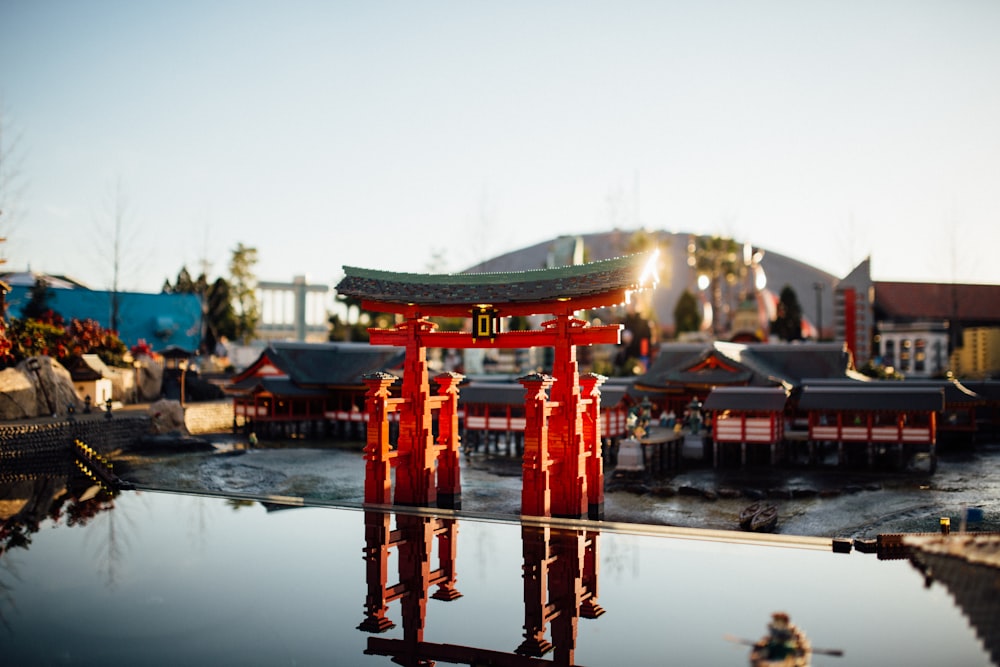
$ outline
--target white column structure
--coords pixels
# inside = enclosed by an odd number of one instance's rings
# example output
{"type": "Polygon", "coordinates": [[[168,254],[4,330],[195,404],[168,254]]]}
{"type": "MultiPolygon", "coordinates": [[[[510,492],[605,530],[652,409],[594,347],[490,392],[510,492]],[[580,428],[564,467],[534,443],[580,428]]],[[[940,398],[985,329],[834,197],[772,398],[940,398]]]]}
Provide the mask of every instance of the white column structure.
{"type": "Polygon", "coordinates": [[[261,320],[257,328],[259,336],[268,340],[292,340],[301,342],[326,340],[328,329],[326,300],[330,292],[329,285],[308,284],[306,276],[295,276],[292,282],[259,281],[258,286],[259,298],[262,305],[261,320]]]}

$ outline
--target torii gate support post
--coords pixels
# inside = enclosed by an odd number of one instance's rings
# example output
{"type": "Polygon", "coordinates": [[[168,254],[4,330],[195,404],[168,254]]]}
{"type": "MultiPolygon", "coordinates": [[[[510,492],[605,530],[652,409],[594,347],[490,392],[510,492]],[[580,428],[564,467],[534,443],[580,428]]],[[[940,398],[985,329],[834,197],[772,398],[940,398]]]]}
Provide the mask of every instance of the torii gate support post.
{"type": "Polygon", "coordinates": [[[556,381],[552,391],[552,400],[559,408],[553,412],[549,431],[550,439],[550,453],[553,460],[552,468],[556,473],[552,483],[552,516],[577,519],[585,517],[588,512],[588,503],[585,449],[583,441],[583,422],[576,348],[573,339],[574,331],[585,327],[585,323],[566,314],[559,314],[556,319],[545,324],[555,330],[553,374],[556,381]]]}
{"type": "Polygon", "coordinates": [[[461,492],[459,452],[460,440],[459,432],[458,403],[459,394],[458,385],[464,377],[458,373],[446,372],[433,378],[439,386],[439,395],[442,399],[438,422],[438,445],[437,494],[439,507],[449,509],[461,509],[461,492]]]}
{"type": "Polygon", "coordinates": [[[389,399],[389,388],[398,378],[388,373],[376,372],[364,376],[363,380],[368,388],[366,395],[367,431],[364,455],[366,471],[365,484],[365,502],[375,504],[390,504],[392,499],[391,484],[391,468],[395,453],[391,449],[389,438],[389,415],[398,405],[399,399],[389,399]]]}
{"type": "Polygon", "coordinates": [[[517,380],[526,388],[525,405],[526,423],[525,427],[522,466],[522,504],[521,511],[522,515],[548,517],[551,511],[552,479],[550,468],[552,461],[549,454],[549,437],[548,426],[551,413],[551,406],[546,393],[555,381],[551,376],[540,374],[532,374],[517,380]]]}
{"type": "Polygon", "coordinates": [[[585,543],[584,530],[557,529],[552,531],[550,538],[549,591],[549,604],[555,607],[559,612],[552,614],[550,630],[554,649],[553,663],[559,665],[573,665],[576,646],[581,605],[584,598],[584,583],[585,543]]]}
{"type": "Polygon", "coordinates": [[[457,523],[456,519],[439,519],[440,527],[437,532],[439,563],[439,568],[434,574],[434,580],[438,587],[431,597],[437,600],[449,601],[462,597],[462,593],[457,590],[456,585],[457,577],[455,567],[457,556],[457,523]]]}
{"type": "Polygon", "coordinates": [[[541,657],[553,649],[554,645],[545,638],[549,617],[547,612],[549,587],[549,569],[551,561],[549,544],[552,527],[548,525],[529,525],[522,523],[521,529],[523,561],[522,569],[524,608],[524,639],[515,650],[516,654],[534,657],[541,657]]]}
{"type": "Polygon", "coordinates": [[[425,348],[421,340],[421,334],[432,331],[436,326],[427,320],[420,318],[411,318],[396,327],[406,333],[406,342],[402,392],[403,401],[399,408],[400,418],[396,480],[395,503],[400,505],[431,506],[436,503],[435,462],[437,451],[434,446],[431,413],[431,401],[425,348]]]}
{"type": "Polygon", "coordinates": [[[604,516],[604,482],[600,404],[601,397],[600,386],[608,379],[600,374],[588,373],[580,377],[581,394],[584,398],[583,442],[586,460],[586,484],[588,504],[588,518],[594,520],[602,520],[604,516]]]}
{"type": "Polygon", "coordinates": [[[387,616],[388,611],[387,596],[388,564],[391,534],[389,514],[375,511],[365,511],[365,537],[364,558],[366,565],[366,576],[367,592],[365,602],[365,617],[357,629],[367,632],[382,633],[396,626],[387,616]]]}
{"type": "Polygon", "coordinates": [[[597,603],[598,595],[599,547],[600,534],[594,531],[585,533],[585,551],[582,577],[584,599],[580,605],[580,614],[583,618],[596,619],[605,613],[604,608],[597,603]]]}
{"type": "Polygon", "coordinates": [[[397,514],[395,518],[400,539],[393,542],[397,549],[399,582],[394,589],[398,592],[403,630],[403,644],[408,655],[418,655],[418,648],[424,639],[428,593],[431,578],[430,555],[432,551],[435,518],[397,514]]]}

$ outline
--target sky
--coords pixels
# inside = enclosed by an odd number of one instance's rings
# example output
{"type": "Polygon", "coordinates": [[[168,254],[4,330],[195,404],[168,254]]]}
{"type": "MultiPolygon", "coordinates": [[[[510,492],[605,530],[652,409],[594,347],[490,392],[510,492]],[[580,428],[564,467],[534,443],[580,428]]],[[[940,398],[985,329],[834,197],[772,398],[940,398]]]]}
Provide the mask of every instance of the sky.
{"type": "Polygon", "coordinates": [[[875,280],[1000,283],[1000,3],[994,0],[609,2],[446,1],[400,2],[213,1],[0,0],[0,233],[7,268],[69,275],[95,288],[111,287],[118,257],[118,289],[156,291],[182,269],[224,278],[236,244],[257,248],[259,279],[336,284],[345,265],[401,271],[461,271],[485,259],[562,235],[637,228],[723,235],[806,262],[841,277],[869,255],[875,280]]]}

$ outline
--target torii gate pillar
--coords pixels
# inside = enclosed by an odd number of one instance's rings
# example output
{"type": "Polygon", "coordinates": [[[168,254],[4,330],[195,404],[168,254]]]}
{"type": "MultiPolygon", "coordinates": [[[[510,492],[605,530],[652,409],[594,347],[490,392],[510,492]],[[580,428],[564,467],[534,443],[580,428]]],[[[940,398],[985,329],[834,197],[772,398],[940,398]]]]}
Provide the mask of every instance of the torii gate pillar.
{"type": "Polygon", "coordinates": [[[421,334],[434,330],[434,325],[425,319],[409,319],[396,326],[406,336],[405,357],[401,397],[402,401],[399,407],[399,430],[396,475],[395,503],[399,505],[431,506],[436,504],[435,465],[436,451],[433,445],[430,392],[425,348],[420,339],[421,334]]]}
{"type": "Polygon", "coordinates": [[[575,346],[571,340],[572,324],[581,322],[564,315],[547,324],[557,332],[554,348],[553,376],[555,380],[552,391],[552,400],[559,408],[551,420],[549,431],[549,450],[553,460],[554,471],[552,517],[581,518],[587,515],[587,484],[584,454],[579,378],[575,346]]]}
{"type": "Polygon", "coordinates": [[[524,452],[522,482],[522,515],[603,519],[604,489],[600,420],[600,386],[607,378],[594,374],[579,375],[574,337],[587,332],[585,323],[569,316],[558,316],[544,325],[548,330],[555,331],[553,376],[533,374],[518,380],[526,388],[524,452]],[[550,401],[545,394],[550,390],[552,395],[550,401]]]}

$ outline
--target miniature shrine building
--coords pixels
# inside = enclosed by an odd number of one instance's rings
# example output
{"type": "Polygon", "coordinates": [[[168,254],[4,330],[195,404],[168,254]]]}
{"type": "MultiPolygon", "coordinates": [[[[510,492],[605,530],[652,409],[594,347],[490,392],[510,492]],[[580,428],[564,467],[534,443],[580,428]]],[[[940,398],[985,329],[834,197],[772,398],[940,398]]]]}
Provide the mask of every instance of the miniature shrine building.
{"type": "Polygon", "coordinates": [[[606,377],[579,373],[576,347],[597,344],[619,344],[622,325],[591,325],[575,316],[579,311],[625,304],[632,292],[655,285],[655,252],[566,267],[511,273],[440,275],[402,273],[347,267],[336,292],[359,299],[364,310],[397,314],[398,322],[393,329],[369,329],[370,343],[406,348],[401,388],[397,396],[391,389],[399,378],[384,372],[365,376],[367,425],[365,503],[460,508],[458,393],[462,375],[446,372],[432,378],[437,390],[432,394],[425,349],[553,347],[552,375],[534,373],[518,379],[524,390],[524,433],[522,515],[602,518],[604,501],[603,462],[600,445],[600,387],[606,377]],[[551,316],[538,330],[505,331],[501,323],[508,316],[551,316]],[[471,332],[439,331],[429,317],[471,318],[471,332]],[[391,444],[389,424],[394,417],[399,421],[397,442],[391,444]]]}
{"type": "Polygon", "coordinates": [[[386,346],[373,346],[362,343],[307,343],[274,341],[268,346],[253,363],[233,378],[226,389],[233,397],[233,424],[262,437],[300,437],[308,435],[327,435],[336,427],[344,434],[353,429],[362,430],[365,420],[364,408],[366,388],[362,375],[375,369],[392,370],[402,365],[402,354],[397,348],[386,346]]]}

